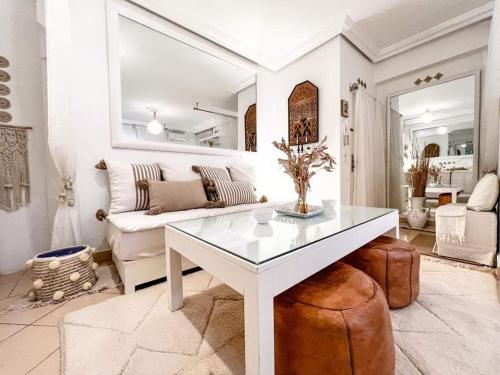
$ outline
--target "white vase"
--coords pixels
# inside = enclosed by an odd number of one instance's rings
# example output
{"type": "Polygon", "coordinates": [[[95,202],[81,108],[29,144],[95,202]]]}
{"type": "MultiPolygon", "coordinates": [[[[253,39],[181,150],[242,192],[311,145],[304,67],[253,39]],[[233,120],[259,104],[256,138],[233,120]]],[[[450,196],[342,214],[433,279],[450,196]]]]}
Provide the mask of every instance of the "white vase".
{"type": "Polygon", "coordinates": [[[425,208],[425,197],[411,197],[411,209],[407,215],[407,220],[411,228],[416,229],[422,229],[425,227],[427,219],[427,214],[425,208]]]}

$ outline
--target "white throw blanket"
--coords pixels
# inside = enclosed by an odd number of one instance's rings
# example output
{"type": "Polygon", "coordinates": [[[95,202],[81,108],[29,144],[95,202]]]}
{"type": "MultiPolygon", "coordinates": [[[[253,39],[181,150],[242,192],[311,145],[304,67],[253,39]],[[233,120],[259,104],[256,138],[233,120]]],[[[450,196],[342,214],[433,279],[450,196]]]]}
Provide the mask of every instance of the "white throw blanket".
{"type": "Polygon", "coordinates": [[[438,207],[436,211],[436,234],[438,241],[453,243],[463,243],[465,240],[466,216],[467,209],[465,205],[448,204],[448,205],[438,207]]]}

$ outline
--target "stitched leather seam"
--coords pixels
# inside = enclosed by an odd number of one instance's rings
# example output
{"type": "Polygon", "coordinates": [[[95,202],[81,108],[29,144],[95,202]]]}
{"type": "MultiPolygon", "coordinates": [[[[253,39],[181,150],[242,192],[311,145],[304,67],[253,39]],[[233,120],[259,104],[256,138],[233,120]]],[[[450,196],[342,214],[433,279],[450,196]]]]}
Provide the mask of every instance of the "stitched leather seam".
{"type": "Polygon", "coordinates": [[[350,328],[347,320],[344,315],[342,311],[340,313],[346,327],[348,341],[349,347],[350,363],[351,367],[351,371],[352,375],[355,375],[355,371],[353,354],[352,349],[352,342],[350,328]]]}
{"type": "Polygon", "coordinates": [[[336,309],[323,307],[310,304],[305,302],[299,301],[291,297],[287,296],[281,296],[278,298],[285,299],[290,302],[294,302],[302,305],[312,307],[323,310],[334,311],[339,311],[341,312],[359,308],[360,307],[367,304],[368,302],[374,298],[376,294],[377,286],[376,282],[372,279],[373,290],[372,294],[368,299],[367,301],[355,306],[347,308],[341,308],[343,307],[336,308],[336,309]]]}
{"type": "Polygon", "coordinates": [[[390,292],[389,289],[388,277],[389,271],[389,257],[386,251],[385,254],[385,288],[384,288],[386,292],[386,300],[388,301],[390,300],[389,293],[390,292]]]}
{"type": "Polygon", "coordinates": [[[410,288],[410,292],[408,304],[408,306],[411,302],[413,294],[412,282],[413,264],[413,257],[411,253],[410,256],[410,274],[409,272],[410,278],[409,282],[410,288]]]}

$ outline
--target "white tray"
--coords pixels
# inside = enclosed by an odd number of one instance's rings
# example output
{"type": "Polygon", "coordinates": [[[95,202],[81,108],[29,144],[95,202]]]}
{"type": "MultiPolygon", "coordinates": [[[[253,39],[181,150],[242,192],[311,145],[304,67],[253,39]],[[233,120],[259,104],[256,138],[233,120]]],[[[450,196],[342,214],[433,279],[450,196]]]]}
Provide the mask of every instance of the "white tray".
{"type": "Polygon", "coordinates": [[[321,214],[325,211],[324,210],[322,206],[309,205],[309,212],[305,214],[300,212],[296,211],[296,207],[294,203],[293,205],[282,206],[275,209],[276,213],[283,215],[291,216],[295,217],[304,218],[308,218],[316,216],[321,214]]]}

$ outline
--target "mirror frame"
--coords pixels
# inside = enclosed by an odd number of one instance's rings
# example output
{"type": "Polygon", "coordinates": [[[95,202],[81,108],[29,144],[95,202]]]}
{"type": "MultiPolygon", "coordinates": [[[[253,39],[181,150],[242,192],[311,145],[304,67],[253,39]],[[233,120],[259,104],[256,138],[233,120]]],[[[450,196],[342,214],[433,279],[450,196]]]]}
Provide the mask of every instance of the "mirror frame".
{"type": "Polygon", "coordinates": [[[171,143],[164,143],[148,141],[140,142],[124,140],[122,133],[122,103],[121,80],[121,69],[119,49],[119,17],[125,17],[176,40],[229,63],[255,73],[255,84],[257,84],[257,76],[258,66],[236,54],[161,17],[144,9],[123,0],[106,0],[108,63],[110,120],[111,134],[111,147],[116,148],[133,149],[185,153],[220,155],[240,155],[249,151],[240,150],[204,147],[205,146],[182,145],[171,143]]]}
{"type": "Polygon", "coordinates": [[[391,132],[390,131],[390,113],[391,99],[395,97],[441,84],[467,77],[474,76],[474,143],[473,166],[473,173],[474,183],[477,183],[479,175],[479,143],[481,100],[481,70],[475,70],[443,78],[438,81],[430,83],[423,87],[414,87],[389,94],[386,100],[386,161],[386,199],[389,203],[390,193],[390,167],[389,160],[390,152],[389,148],[391,132]]]}

